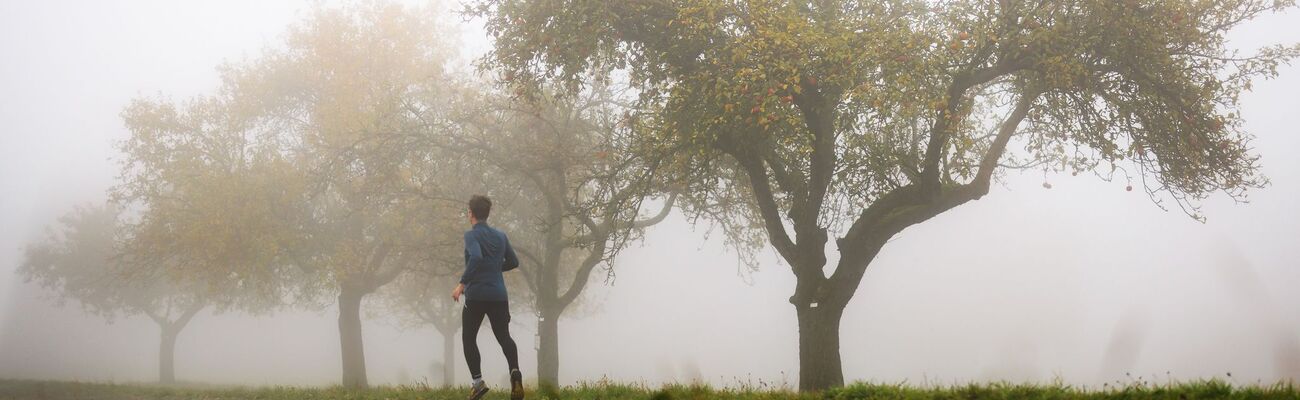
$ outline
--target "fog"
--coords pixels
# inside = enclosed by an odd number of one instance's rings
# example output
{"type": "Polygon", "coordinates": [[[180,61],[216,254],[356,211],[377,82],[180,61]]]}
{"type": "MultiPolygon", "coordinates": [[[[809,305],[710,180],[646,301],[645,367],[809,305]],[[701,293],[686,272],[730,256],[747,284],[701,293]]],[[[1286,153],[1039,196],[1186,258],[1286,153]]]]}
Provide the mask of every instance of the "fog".
{"type": "MultiPolygon", "coordinates": [[[[1216,194],[1203,203],[1204,224],[1177,210],[1163,211],[1144,194],[1082,174],[1009,173],[987,196],[908,229],[889,243],[869,268],[840,325],[845,380],[937,384],[998,380],[1079,384],[1219,378],[1242,384],[1300,378],[1300,251],[1300,163],[1295,94],[1300,92],[1300,67],[1285,66],[1277,79],[1257,83],[1240,106],[1271,186],[1252,192],[1246,205],[1216,194]]],[[[128,137],[119,114],[132,97],[159,94],[178,100],[213,90],[219,83],[215,66],[252,57],[262,48],[279,42],[286,26],[304,16],[312,1],[11,1],[0,3],[0,264],[0,378],[143,382],[157,378],[158,329],[147,317],[128,317],[109,322],[84,313],[73,301],[60,307],[52,296],[14,274],[24,246],[42,238],[46,228],[75,205],[101,201],[116,177],[119,157],[114,143],[128,137]]],[[[650,383],[703,381],[716,385],[796,386],[798,359],[796,315],[788,300],[795,278],[772,249],[759,252],[759,269],[748,271],[717,234],[675,212],[617,258],[612,279],[597,271],[579,307],[560,324],[560,380],[567,384],[604,379],[650,383]]],[[[181,333],[176,350],[176,375],[182,381],[256,385],[279,384],[326,385],[339,383],[339,342],[335,308],[318,311],[282,311],[264,316],[203,312],[181,333]]],[[[441,342],[435,329],[404,329],[369,302],[363,312],[367,370],[372,384],[438,383],[441,342]]],[[[1256,19],[1232,34],[1232,47],[1245,49],[1300,40],[1300,11],[1256,19]]],[[[536,376],[536,317],[516,314],[512,324],[525,376],[536,376]]],[[[479,340],[488,380],[505,381],[505,364],[486,327],[479,340]]],[[[490,46],[482,29],[470,21],[461,27],[462,59],[473,60],[490,46]]],[[[458,378],[469,376],[458,354],[458,378]]]]}

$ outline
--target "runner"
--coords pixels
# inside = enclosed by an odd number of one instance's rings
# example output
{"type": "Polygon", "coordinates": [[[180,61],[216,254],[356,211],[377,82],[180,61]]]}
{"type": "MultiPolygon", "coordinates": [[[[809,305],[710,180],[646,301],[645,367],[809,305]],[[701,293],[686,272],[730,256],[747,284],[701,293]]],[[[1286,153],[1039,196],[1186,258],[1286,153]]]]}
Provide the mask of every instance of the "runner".
{"type": "Polygon", "coordinates": [[[475,195],[468,201],[469,211],[468,216],[472,228],[464,234],[466,269],[451,296],[457,302],[463,293],[466,297],[462,316],[464,353],[473,381],[468,400],[478,400],[488,391],[480,370],[480,356],[476,340],[484,315],[488,318],[493,332],[505,355],[510,369],[511,400],[522,400],[524,396],[521,373],[519,369],[516,345],[508,331],[510,316],[503,272],[517,268],[520,264],[505,233],[490,227],[486,224],[491,208],[491,201],[487,196],[475,195]]]}

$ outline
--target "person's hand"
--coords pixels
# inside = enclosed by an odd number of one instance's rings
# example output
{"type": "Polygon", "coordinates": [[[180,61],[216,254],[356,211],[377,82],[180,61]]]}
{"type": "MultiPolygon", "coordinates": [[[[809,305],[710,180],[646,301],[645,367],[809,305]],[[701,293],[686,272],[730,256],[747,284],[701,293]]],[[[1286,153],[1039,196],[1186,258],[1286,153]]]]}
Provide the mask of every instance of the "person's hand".
{"type": "Polygon", "coordinates": [[[453,301],[459,302],[459,297],[463,294],[464,288],[464,284],[458,284],[453,290],[451,294],[453,301]]]}

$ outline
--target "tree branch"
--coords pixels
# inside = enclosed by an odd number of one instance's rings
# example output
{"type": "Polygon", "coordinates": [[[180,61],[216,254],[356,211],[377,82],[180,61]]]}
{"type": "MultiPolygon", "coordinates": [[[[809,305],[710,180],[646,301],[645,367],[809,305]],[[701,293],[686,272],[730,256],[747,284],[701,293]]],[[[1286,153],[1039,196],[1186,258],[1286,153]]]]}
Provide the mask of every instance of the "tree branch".
{"type": "Polygon", "coordinates": [[[744,168],[749,179],[752,190],[771,242],[774,248],[787,260],[793,260],[796,254],[795,243],[790,237],[784,225],[766,173],[761,161],[746,155],[742,152],[732,149],[729,153],[744,168]]]}
{"type": "MultiPolygon", "coordinates": [[[[542,264],[540,260],[532,251],[528,250],[526,246],[522,246],[511,244],[518,254],[529,260],[534,266],[541,266],[542,264]]],[[[536,293],[537,289],[534,275],[529,268],[518,268],[517,270],[522,272],[525,276],[525,280],[531,292],[536,293]]]]}
{"type": "Polygon", "coordinates": [[[172,328],[178,330],[187,325],[194,316],[204,308],[205,308],[207,304],[203,302],[199,302],[187,308],[183,314],[170,324],[172,328]]]}
{"type": "Polygon", "coordinates": [[[678,194],[674,191],[665,202],[660,211],[655,215],[647,219],[634,221],[631,222],[631,228],[636,229],[643,229],[657,224],[663,221],[670,213],[677,198],[678,194]]]}
{"type": "Polygon", "coordinates": [[[992,175],[999,165],[1000,160],[1010,139],[1014,135],[1023,119],[1026,118],[1033,104],[1040,94],[1036,92],[1023,93],[1013,110],[1000,126],[999,131],[981,161],[978,172],[971,183],[982,188],[982,194],[986,194],[991,183],[992,175]]]}
{"type": "Polygon", "coordinates": [[[589,251],[587,256],[582,262],[571,283],[569,288],[558,298],[559,302],[559,307],[563,309],[573,302],[586,285],[591,273],[598,264],[604,260],[604,254],[606,246],[604,241],[600,241],[593,246],[589,251]]]}
{"type": "Polygon", "coordinates": [[[795,97],[795,101],[812,136],[813,144],[809,164],[809,178],[805,193],[797,198],[790,216],[795,225],[796,236],[814,229],[818,229],[817,220],[830,187],[838,157],[835,150],[834,113],[833,107],[818,90],[811,90],[795,97]]]}
{"type": "MultiPolygon", "coordinates": [[[[907,227],[924,221],[964,203],[980,198],[989,192],[992,175],[998,166],[998,161],[1004,153],[1007,144],[1029,112],[1040,93],[1030,92],[1021,96],[1013,110],[1000,126],[997,135],[984,156],[976,176],[972,181],[943,192],[936,197],[929,196],[915,184],[899,188],[883,196],[864,211],[854,223],[844,237],[837,241],[841,254],[841,263],[830,279],[838,288],[855,287],[862,278],[869,260],[863,258],[873,255],[890,238],[907,227]]],[[[840,295],[851,296],[852,291],[836,290],[840,295]]]]}
{"type": "Polygon", "coordinates": [[[374,289],[381,287],[395,280],[402,272],[407,271],[413,257],[411,251],[401,251],[398,260],[389,264],[393,266],[386,270],[375,273],[374,281],[371,284],[374,289]]]}
{"type": "Polygon", "coordinates": [[[999,59],[995,65],[977,70],[960,72],[955,75],[947,91],[947,104],[940,112],[930,130],[930,139],[927,145],[921,173],[921,188],[928,195],[935,193],[939,190],[940,163],[943,151],[948,139],[952,113],[956,112],[966,98],[966,91],[974,87],[988,83],[998,78],[1014,72],[1025,67],[1022,60],[1012,60],[1004,57],[999,59]]]}

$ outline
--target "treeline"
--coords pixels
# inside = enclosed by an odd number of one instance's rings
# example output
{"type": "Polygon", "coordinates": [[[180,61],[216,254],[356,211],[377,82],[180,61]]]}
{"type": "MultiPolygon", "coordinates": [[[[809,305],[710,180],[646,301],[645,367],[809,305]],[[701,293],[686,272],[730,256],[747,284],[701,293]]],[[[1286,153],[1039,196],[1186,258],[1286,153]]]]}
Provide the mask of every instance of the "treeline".
{"type": "Polygon", "coordinates": [[[105,316],[147,314],[161,331],[160,380],[170,383],[175,338],[199,310],[269,313],[288,307],[328,304],[338,307],[344,386],[367,386],[360,314],[364,298],[377,298],[392,315],[439,329],[449,358],[457,313],[446,294],[462,267],[460,233],[464,228],[464,201],[472,192],[490,194],[500,205],[490,222],[509,231],[524,264],[511,284],[516,306],[527,305],[539,315],[539,379],[559,381],[558,322],[596,272],[676,207],[694,219],[717,224],[745,261],[761,246],[774,247],[798,280],[790,298],[799,324],[800,389],[819,390],[842,385],[839,321],[873,258],[900,231],[986,195],[1002,170],[1093,172],[1107,180],[1140,181],[1157,204],[1168,199],[1198,219],[1195,202],[1216,191],[1237,198],[1265,183],[1237,108],[1238,95],[1296,55],[1297,47],[1271,47],[1243,57],[1226,48],[1225,32],[1257,16],[1293,6],[1291,1],[1184,2],[1180,1],[928,2],[917,0],[775,2],[547,0],[482,0],[469,3],[461,15],[485,20],[495,48],[470,71],[457,65],[447,17],[434,9],[382,3],[318,9],[290,29],[286,41],[248,62],[222,66],[220,88],[192,99],[140,98],[121,113],[132,136],[122,144],[122,174],[107,205],[82,208],[68,215],[47,241],[30,246],[20,273],[105,316]],[[839,253],[828,271],[829,244],[839,253]]]}
{"type": "Polygon", "coordinates": [[[592,276],[645,228],[664,218],[673,200],[645,158],[629,153],[629,130],[619,126],[631,100],[602,86],[564,97],[541,91],[527,102],[454,65],[456,43],[448,42],[448,20],[430,9],[381,4],[314,11],[307,20],[292,27],[283,46],[269,48],[252,62],[222,66],[220,87],[212,94],[179,101],[166,98],[138,98],[121,113],[132,136],[122,144],[122,174],[107,205],[80,208],[63,219],[57,234],[29,248],[21,273],[105,316],[148,315],[161,329],[160,382],[172,382],[175,338],[200,310],[270,313],[286,307],[332,304],[338,309],[344,386],[367,386],[361,316],[363,299],[378,297],[386,311],[408,322],[434,326],[443,335],[445,382],[453,382],[453,335],[460,329],[459,312],[449,295],[464,267],[462,234],[467,228],[466,201],[472,193],[490,194],[499,205],[490,222],[507,230],[526,265],[510,282],[515,306],[534,309],[541,317],[540,374],[553,382],[558,374],[558,321],[592,276]]]}

